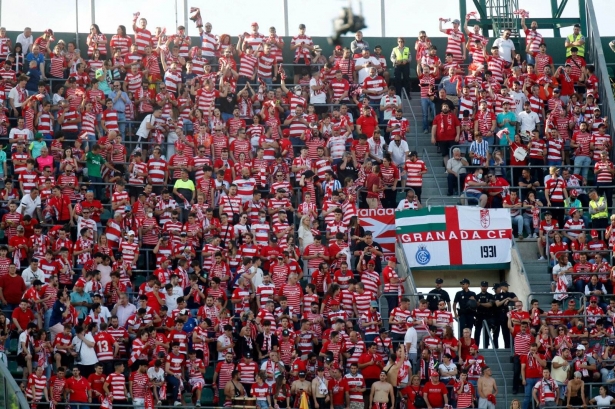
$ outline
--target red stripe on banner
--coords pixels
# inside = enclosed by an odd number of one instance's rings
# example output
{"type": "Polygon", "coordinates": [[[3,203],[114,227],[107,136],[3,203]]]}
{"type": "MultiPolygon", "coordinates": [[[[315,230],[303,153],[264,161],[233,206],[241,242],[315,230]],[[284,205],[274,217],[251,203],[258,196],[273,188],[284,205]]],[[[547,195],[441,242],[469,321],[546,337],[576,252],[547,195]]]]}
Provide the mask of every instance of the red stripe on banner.
{"type": "Polygon", "coordinates": [[[466,240],[479,240],[502,239],[512,239],[512,230],[508,229],[499,229],[497,230],[457,230],[435,231],[409,233],[399,234],[400,240],[404,243],[419,243],[433,241],[446,241],[459,239],[466,240]]]}
{"type": "MultiPolygon", "coordinates": [[[[462,253],[461,238],[449,240],[449,255],[450,265],[462,265],[462,253]]],[[[459,219],[458,215],[457,208],[453,206],[445,207],[445,218],[447,226],[447,230],[452,230],[459,231],[459,219]]]]}

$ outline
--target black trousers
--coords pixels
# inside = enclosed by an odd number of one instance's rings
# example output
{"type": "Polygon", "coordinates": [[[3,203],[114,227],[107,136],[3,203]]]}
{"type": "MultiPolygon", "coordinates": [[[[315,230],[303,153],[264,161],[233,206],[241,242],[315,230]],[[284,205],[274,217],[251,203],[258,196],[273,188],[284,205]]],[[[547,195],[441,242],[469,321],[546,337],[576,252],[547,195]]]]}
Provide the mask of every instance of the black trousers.
{"type": "Polygon", "coordinates": [[[469,328],[471,332],[474,325],[475,319],[474,313],[469,312],[465,312],[463,313],[459,313],[459,319],[460,333],[462,333],[464,328],[469,328]]]}
{"type": "Polygon", "coordinates": [[[513,358],[513,392],[517,392],[521,390],[523,390],[522,382],[521,381],[521,365],[520,358],[517,354],[513,358]]]}
{"type": "MultiPolygon", "coordinates": [[[[486,320],[491,328],[493,324],[493,320],[489,316],[477,315],[476,318],[476,325],[474,329],[474,338],[476,346],[480,346],[481,334],[484,328],[482,324],[483,321],[486,320]]],[[[484,348],[488,348],[490,343],[488,334],[484,334],[484,348]]]]}
{"type": "Polygon", "coordinates": [[[499,348],[499,337],[500,333],[502,334],[504,341],[505,348],[510,348],[511,346],[510,335],[510,331],[507,324],[509,319],[505,313],[500,313],[496,315],[494,328],[493,331],[494,348],[499,348]]]}
{"type": "Polygon", "coordinates": [[[409,64],[395,66],[394,73],[394,82],[396,90],[396,94],[401,96],[401,91],[403,87],[410,96],[410,64],[409,64]]]}

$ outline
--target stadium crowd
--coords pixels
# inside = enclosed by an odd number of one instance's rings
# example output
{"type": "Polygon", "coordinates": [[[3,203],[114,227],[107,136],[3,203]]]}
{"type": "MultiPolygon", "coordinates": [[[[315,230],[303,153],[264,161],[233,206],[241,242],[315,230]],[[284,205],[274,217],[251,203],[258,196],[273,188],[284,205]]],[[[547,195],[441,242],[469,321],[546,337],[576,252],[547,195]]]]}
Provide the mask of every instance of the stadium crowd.
{"type": "MultiPolygon", "coordinates": [[[[515,50],[506,30],[487,54],[488,39],[454,19],[452,28],[440,30],[449,38],[444,63],[423,31],[412,52],[401,37],[387,59],[379,45],[371,47],[358,31],[349,47],[338,47],[326,58],[301,24],[289,44],[294,59],[284,61],[284,42],[273,26],[263,35],[256,23],[233,44],[229,35],[215,35],[196,9],[192,10],[200,41],[187,37],[183,25],[170,35],[158,27],[151,33],[146,19],[135,13],[130,37],[122,24],[110,40],[92,23],[85,51],[72,42],[55,41],[51,28],[36,40],[28,27],[13,42],[0,27],[0,86],[6,111],[0,114],[0,166],[3,243],[0,249],[0,347],[17,363],[27,397],[35,405],[107,406],[149,408],[162,405],[289,407],[340,408],[393,407],[401,402],[406,408],[481,407],[494,409],[499,390],[479,350],[481,325],[471,334],[476,319],[488,318],[509,348],[512,333],[518,364],[516,390],[526,387],[526,409],[533,399],[540,405],[561,399],[548,373],[536,372],[534,364],[563,358],[577,370],[587,379],[615,379],[607,365],[598,370],[582,351],[588,332],[602,338],[611,318],[597,319],[583,333],[583,319],[556,321],[536,305],[529,314],[504,282],[491,295],[484,281],[479,294],[472,293],[465,278],[452,306],[438,278],[435,290],[412,311],[393,257],[385,257],[382,246],[357,221],[357,207],[420,209],[425,164],[405,141],[410,127],[402,109],[402,91],[410,92],[410,69],[416,63],[424,126],[444,158],[451,196],[456,191],[484,206],[509,207],[519,235],[537,236],[540,254],[556,259],[554,285],[567,302],[567,291],[577,287],[601,297],[594,277],[566,281],[571,268],[590,268],[604,284],[610,284],[609,247],[591,247],[609,225],[607,205],[611,206],[613,167],[608,157],[610,139],[596,103],[598,84],[593,67],[584,63],[584,40],[577,26],[565,44],[569,58],[556,71],[534,22],[526,31],[525,61],[515,50]],[[577,341],[556,341],[565,322],[581,335],[577,341]],[[518,189],[506,184],[506,164],[538,166],[511,172],[518,189]],[[590,221],[580,208],[587,207],[596,236],[584,248],[583,233],[590,221]],[[574,267],[564,258],[568,243],[579,252],[574,267]],[[597,190],[586,193],[592,163],[597,190]],[[456,339],[452,329],[458,320],[463,336],[456,339]],[[575,346],[578,357],[574,362],[565,350],[575,346]],[[541,222],[541,203],[551,208],[541,222]],[[378,313],[385,299],[389,316],[378,313]],[[561,227],[565,241],[557,240],[561,227]]],[[[596,307],[574,305],[575,314],[590,314],[596,307]]]]}

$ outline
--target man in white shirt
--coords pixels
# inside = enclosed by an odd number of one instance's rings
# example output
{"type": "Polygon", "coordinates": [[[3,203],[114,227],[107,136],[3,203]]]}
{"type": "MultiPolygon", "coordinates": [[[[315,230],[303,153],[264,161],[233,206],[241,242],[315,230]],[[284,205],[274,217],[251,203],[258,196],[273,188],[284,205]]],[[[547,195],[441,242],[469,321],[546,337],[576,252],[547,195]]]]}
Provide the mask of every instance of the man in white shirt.
{"type": "Polygon", "coordinates": [[[128,295],[125,293],[120,294],[120,299],[118,303],[114,307],[112,311],[112,315],[117,316],[118,320],[120,326],[125,327],[127,319],[133,314],[137,311],[136,306],[128,302],[128,295]]]}
{"type": "Polygon", "coordinates": [[[28,195],[24,195],[17,210],[17,212],[23,215],[28,215],[34,218],[35,211],[36,212],[38,220],[43,220],[41,210],[41,203],[38,188],[33,187],[28,195]]]}
{"type": "Polygon", "coordinates": [[[372,160],[377,161],[378,165],[382,163],[383,155],[384,151],[385,143],[381,136],[380,130],[377,127],[374,132],[372,137],[368,139],[369,151],[369,155],[372,160]]]}
{"type": "Polygon", "coordinates": [[[30,27],[25,27],[24,32],[19,34],[16,39],[16,43],[20,43],[22,46],[23,51],[24,55],[31,51],[32,46],[34,41],[30,27]]]}
{"type": "Polygon", "coordinates": [[[387,150],[391,156],[391,160],[396,166],[400,168],[400,173],[405,163],[409,153],[409,148],[406,140],[402,138],[400,134],[396,134],[391,141],[388,146],[387,150]]]}
{"type": "Polygon", "coordinates": [[[515,46],[513,42],[510,38],[511,32],[508,28],[503,32],[501,37],[496,39],[493,44],[493,47],[498,47],[499,54],[501,58],[505,60],[507,63],[512,64],[515,56],[515,46]]]}
{"type": "Polygon", "coordinates": [[[532,111],[531,108],[530,101],[524,103],[524,111],[517,115],[521,133],[530,133],[539,126],[540,120],[538,114],[532,111]]]}
{"type": "Polygon", "coordinates": [[[418,335],[416,330],[413,325],[413,317],[407,317],[406,324],[408,328],[406,333],[404,337],[404,342],[406,351],[408,351],[408,356],[413,368],[417,368],[417,353],[418,335]]]}
{"type": "Polygon", "coordinates": [[[362,53],[360,58],[356,59],[355,64],[355,70],[358,74],[358,84],[363,84],[364,81],[369,75],[370,68],[375,67],[377,70],[380,66],[380,62],[375,57],[371,56],[369,48],[363,48],[362,53]]]}
{"type": "MultiPolygon", "coordinates": [[[[524,111],[524,104],[528,101],[527,97],[521,88],[521,85],[513,82],[512,89],[509,94],[515,101],[515,106],[510,108],[514,111],[516,115],[524,111]]],[[[519,67],[513,67],[513,70],[519,70],[519,67]]]]}
{"type": "Polygon", "coordinates": [[[32,259],[29,267],[22,272],[21,276],[25,283],[27,288],[32,287],[36,281],[41,281],[39,282],[44,283],[48,280],[49,276],[45,276],[45,272],[38,267],[38,259],[32,259]]]}
{"type": "Polygon", "coordinates": [[[326,104],[327,94],[325,91],[325,86],[324,82],[320,78],[320,71],[317,70],[312,73],[312,78],[309,83],[310,87],[310,103],[314,104],[316,113],[320,115],[326,111],[327,107],[322,105],[326,104]]]}

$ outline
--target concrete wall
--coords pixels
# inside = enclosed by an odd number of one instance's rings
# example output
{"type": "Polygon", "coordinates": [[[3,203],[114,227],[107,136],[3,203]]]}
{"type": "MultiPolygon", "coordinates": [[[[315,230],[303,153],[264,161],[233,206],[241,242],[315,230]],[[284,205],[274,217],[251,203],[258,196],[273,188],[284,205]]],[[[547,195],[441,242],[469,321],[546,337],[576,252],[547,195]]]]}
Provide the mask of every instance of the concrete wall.
{"type": "MultiPolygon", "coordinates": [[[[506,273],[506,280],[510,286],[510,290],[516,294],[519,300],[523,301],[524,305],[524,308],[527,308],[527,300],[530,293],[530,285],[526,275],[524,274],[523,267],[523,256],[519,250],[520,246],[517,244],[512,249],[512,254],[510,268],[506,273]]],[[[532,246],[536,249],[535,241],[528,243],[523,243],[524,246],[532,246]]]]}

